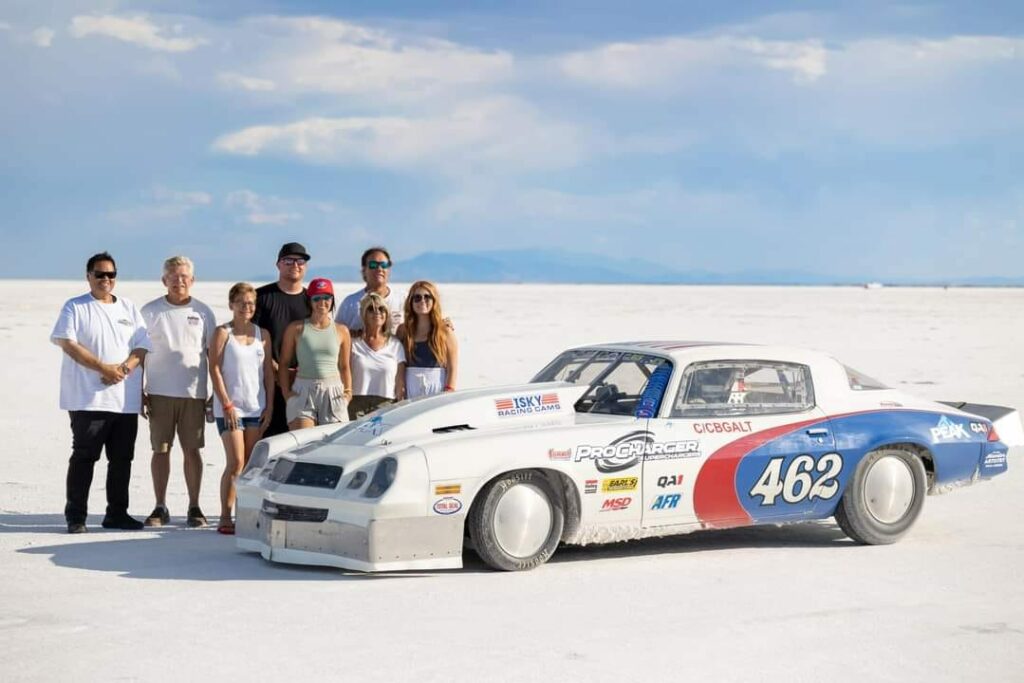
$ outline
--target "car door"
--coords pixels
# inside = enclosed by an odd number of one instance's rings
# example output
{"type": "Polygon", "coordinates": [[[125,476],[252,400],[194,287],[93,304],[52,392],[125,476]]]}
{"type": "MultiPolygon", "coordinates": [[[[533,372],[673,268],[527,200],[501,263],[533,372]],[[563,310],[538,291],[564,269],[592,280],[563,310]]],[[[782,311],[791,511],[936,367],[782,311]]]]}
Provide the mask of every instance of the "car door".
{"type": "Polygon", "coordinates": [[[643,527],[685,524],[707,527],[724,527],[813,517],[816,501],[838,491],[835,444],[825,413],[815,405],[810,368],[798,363],[765,360],[729,359],[692,363],[681,372],[674,405],[665,407],[647,423],[652,442],[643,464],[643,527]]]}

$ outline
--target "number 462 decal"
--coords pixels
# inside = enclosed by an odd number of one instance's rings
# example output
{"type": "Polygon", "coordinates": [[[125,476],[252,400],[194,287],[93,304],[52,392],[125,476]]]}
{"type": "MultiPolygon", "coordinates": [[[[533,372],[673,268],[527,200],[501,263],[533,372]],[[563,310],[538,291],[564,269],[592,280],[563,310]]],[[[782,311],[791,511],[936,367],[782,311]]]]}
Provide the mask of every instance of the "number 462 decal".
{"type": "Polygon", "coordinates": [[[832,498],[838,491],[839,485],[836,479],[842,470],[843,462],[839,453],[826,453],[817,461],[811,456],[807,454],[796,456],[783,473],[784,457],[772,458],[749,493],[751,497],[759,496],[763,498],[761,506],[774,505],[780,494],[786,503],[797,503],[807,500],[832,498]]]}

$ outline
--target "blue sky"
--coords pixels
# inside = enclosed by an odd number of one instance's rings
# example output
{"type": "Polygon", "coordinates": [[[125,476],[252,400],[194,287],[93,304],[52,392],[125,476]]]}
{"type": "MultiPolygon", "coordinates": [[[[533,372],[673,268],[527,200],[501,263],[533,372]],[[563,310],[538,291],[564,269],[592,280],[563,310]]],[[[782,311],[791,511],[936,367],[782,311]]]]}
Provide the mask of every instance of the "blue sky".
{"type": "Polygon", "coordinates": [[[277,246],[294,238],[307,244],[317,264],[352,264],[369,243],[388,244],[399,263],[421,252],[550,247],[718,272],[788,269],[870,279],[1018,277],[1024,250],[1024,3],[629,2],[116,2],[8,2],[0,6],[0,244],[7,254],[0,277],[79,277],[87,254],[109,248],[126,277],[154,278],[164,257],[178,252],[193,256],[201,278],[233,279],[271,272],[277,246]]]}

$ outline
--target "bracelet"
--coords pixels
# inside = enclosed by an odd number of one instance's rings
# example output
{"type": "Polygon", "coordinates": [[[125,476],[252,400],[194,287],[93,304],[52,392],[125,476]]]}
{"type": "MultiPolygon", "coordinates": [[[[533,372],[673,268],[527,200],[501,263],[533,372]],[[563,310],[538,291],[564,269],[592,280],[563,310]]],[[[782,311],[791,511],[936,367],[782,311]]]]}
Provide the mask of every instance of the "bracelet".
{"type": "Polygon", "coordinates": [[[126,362],[122,362],[119,366],[119,368],[125,375],[129,375],[131,371],[131,369],[127,366],[126,362]]]}
{"type": "Polygon", "coordinates": [[[234,408],[234,404],[230,402],[222,406],[224,411],[233,410],[234,408]]]}
{"type": "Polygon", "coordinates": [[[449,385],[445,385],[444,388],[444,392],[451,392],[455,390],[453,386],[449,385]]]}

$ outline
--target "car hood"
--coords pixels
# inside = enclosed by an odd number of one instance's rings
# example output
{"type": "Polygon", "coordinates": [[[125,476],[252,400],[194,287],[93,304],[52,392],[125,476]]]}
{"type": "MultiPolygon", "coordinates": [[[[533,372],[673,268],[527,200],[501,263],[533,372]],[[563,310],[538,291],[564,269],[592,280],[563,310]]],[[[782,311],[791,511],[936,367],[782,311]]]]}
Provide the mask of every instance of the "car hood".
{"type": "Polygon", "coordinates": [[[325,440],[333,444],[351,446],[392,446],[426,436],[458,432],[501,431],[520,428],[574,424],[576,415],[573,407],[589,386],[558,382],[549,382],[474,389],[448,393],[401,402],[344,427],[325,440]]]}

